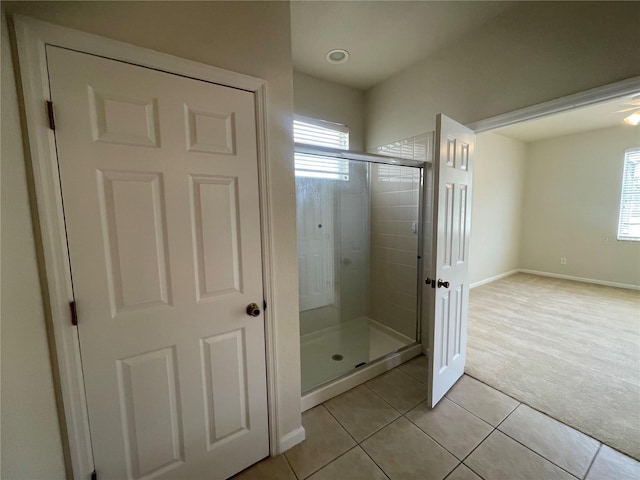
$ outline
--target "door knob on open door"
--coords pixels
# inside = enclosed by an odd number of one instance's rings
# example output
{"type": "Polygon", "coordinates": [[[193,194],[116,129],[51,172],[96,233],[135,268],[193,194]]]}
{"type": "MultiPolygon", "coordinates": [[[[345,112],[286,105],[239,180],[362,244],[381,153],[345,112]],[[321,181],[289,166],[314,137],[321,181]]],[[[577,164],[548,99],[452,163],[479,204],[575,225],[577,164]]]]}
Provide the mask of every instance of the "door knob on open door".
{"type": "Polygon", "coordinates": [[[247,306],[246,311],[248,315],[254,317],[258,317],[260,314],[260,308],[256,303],[252,303],[247,306]]]}
{"type": "Polygon", "coordinates": [[[450,285],[448,281],[442,281],[442,279],[438,279],[437,284],[438,288],[444,287],[445,288],[449,288],[449,284],[450,285]]]}

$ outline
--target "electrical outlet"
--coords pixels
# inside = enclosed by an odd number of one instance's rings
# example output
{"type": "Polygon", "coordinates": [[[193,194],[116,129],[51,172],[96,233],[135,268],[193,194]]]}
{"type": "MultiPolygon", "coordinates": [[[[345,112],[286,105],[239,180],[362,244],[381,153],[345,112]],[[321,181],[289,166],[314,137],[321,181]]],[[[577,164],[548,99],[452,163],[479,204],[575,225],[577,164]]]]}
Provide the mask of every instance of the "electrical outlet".
{"type": "Polygon", "coordinates": [[[560,260],[560,264],[562,265],[566,265],[567,263],[567,258],[565,257],[561,257],[560,260]]]}

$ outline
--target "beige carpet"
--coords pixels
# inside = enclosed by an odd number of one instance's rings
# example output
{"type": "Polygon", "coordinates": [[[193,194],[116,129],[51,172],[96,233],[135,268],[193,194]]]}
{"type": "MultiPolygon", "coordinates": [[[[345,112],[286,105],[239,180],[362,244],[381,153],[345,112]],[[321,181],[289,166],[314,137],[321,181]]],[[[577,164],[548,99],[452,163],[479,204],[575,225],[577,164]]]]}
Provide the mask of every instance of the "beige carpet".
{"type": "Polygon", "coordinates": [[[470,296],[467,366],[466,373],[559,420],[635,458],[640,460],[640,292],[525,274],[517,274],[472,290],[470,296]]]}

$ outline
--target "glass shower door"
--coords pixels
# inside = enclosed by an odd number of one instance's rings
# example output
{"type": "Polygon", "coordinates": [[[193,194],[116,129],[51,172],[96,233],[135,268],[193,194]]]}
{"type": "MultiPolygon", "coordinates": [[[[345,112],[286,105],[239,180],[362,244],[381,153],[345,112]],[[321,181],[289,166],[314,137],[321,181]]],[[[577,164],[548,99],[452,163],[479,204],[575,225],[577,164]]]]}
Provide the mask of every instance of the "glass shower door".
{"type": "Polygon", "coordinates": [[[417,283],[419,236],[419,206],[421,168],[381,164],[352,160],[342,160],[343,174],[338,178],[315,178],[307,176],[296,178],[297,204],[302,382],[302,391],[306,392],[415,342],[417,338],[417,283]]]}

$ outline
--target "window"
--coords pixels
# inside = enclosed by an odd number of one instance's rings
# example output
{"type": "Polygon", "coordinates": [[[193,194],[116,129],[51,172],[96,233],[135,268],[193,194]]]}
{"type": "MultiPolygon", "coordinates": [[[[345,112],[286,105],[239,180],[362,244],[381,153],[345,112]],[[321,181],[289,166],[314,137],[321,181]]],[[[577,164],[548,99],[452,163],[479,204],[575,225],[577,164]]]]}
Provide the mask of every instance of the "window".
{"type": "Polygon", "coordinates": [[[617,238],[620,240],[631,240],[640,241],[640,148],[629,149],[625,152],[620,211],[617,238]]]}
{"type": "MultiPolygon", "coordinates": [[[[349,147],[349,133],[348,126],[302,117],[297,117],[294,121],[294,142],[303,144],[334,148],[347,151],[349,147]]],[[[295,152],[295,176],[300,177],[306,177],[336,180],[349,180],[349,160],[306,154],[295,152]]]]}

